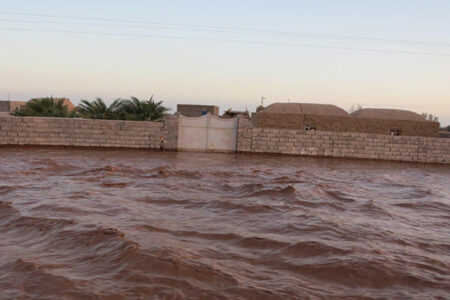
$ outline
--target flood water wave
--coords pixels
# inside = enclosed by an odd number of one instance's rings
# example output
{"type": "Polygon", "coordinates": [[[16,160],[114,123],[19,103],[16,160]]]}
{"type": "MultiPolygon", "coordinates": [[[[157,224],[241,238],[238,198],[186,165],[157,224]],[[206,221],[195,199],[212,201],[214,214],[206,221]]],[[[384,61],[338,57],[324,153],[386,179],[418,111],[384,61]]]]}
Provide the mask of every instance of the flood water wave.
{"type": "Polygon", "coordinates": [[[0,148],[0,299],[448,299],[450,292],[450,169],[446,166],[251,155],[209,154],[106,150],[73,150],[49,148],[0,148]]]}

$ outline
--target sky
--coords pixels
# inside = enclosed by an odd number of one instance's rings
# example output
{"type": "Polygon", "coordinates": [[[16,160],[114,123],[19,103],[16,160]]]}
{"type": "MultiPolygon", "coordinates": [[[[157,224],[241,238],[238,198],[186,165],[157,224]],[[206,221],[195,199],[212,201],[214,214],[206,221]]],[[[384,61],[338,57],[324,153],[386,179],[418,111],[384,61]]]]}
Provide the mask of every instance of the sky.
{"type": "Polygon", "coordinates": [[[107,102],[132,96],[148,100],[152,95],[174,111],[178,103],[219,105],[222,111],[228,109],[254,111],[264,97],[264,106],[276,102],[300,102],[334,104],[346,110],[359,103],[363,107],[407,109],[419,113],[425,112],[438,116],[442,125],[450,125],[450,0],[364,0],[267,1],[242,0],[238,1],[168,0],[161,1],[141,0],[129,1],[101,0],[55,1],[0,0],[0,99],[23,100],[43,96],[68,97],[76,104],[81,99],[92,100],[99,96],[107,102]]]}

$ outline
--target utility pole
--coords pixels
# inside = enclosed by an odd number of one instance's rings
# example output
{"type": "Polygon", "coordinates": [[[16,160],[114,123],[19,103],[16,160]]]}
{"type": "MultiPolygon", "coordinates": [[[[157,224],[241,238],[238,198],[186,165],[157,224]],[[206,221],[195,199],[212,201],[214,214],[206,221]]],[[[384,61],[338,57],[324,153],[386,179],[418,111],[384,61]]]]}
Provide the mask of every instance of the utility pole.
{"type": "Polygon", "coordinates": [[[259,112],[263,110],[264,108],[264,100],[266,99],[265,97],[261,97],[261,105],[256,108],[256,112],[259,112]]]}

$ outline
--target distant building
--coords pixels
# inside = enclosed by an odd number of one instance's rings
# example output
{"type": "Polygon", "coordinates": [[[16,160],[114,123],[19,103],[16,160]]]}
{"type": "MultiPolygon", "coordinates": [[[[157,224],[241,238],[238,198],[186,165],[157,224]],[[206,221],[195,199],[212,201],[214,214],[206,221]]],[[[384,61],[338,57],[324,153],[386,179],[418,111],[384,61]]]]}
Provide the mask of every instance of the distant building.
{"type": "Polygon", "coordinates": [[[334,105],[315,104],[307,103],[275,103],[252,115],[252,122],[255,127],[271,128],[292,129],[344,132],[353,132],[392,135],[419,136],[438,137],[439,123],[427,121],[421,116],[413,112],[403,110],[383,109],[362,109],[355,112],[350,115],[344,110],[334,105]]]}
{"type": "Polygon", "coordinates": [[[405,110],[391,109],[365,108],[367,109],[361,109],[351,113],[352,117],[362,118],[381,119],[398,120],[419,121],[427,121],[422,116],[416,113],[409,111],[405,110]]]}
{"type": "Polygon", "coordinates": [[[428,121],[420,115],[411,111],[394,109],[381,109],[369,108],[365,109],[361,109],[350,114],[352,117],[364,120],[371,123],[375,131],[375,126],[380,129],[382,128],[385,134],[389,134],[395,136],[404,135],[415,136],[413,135],[428,136],[438,136],[439,128],[439,123],[437,122],[428,121]]]}
{"type": "Polygon", "coordinates": [[[27,102],[23,101],[13,101],[5,100],[7,101],[1,100],[0,101],[0,112],[5,113],[9,113],[14,111],[19,110],[24,106],[25,106],[27,102]]]}
{"type": "Polygon", "coordinates": [[[198,117],[208,113],[217,116],[219,115],[219,107],[211,105],[202,105],[182,104],[178,104],[177,107],[177,112],[184,116],[191,117],[198,117]]]}
{"type": "Polygon", "coordinates": [[[326,104],[299,103],[274,103],[265,108],[264,108],[262,112],[267,113],[278,113],[299,114],[318,115],[341,116],[348,116],[349,114],[344,110],[334,105],[326,104]]]}
{"type": "Polygon", "coordinates": [[[291,129],[317,130],[328,131],[335,131],[336,118],[346,118],[350,116],[346,111],[334,105],[324,104],[300,103],[274,103],[264,108],[260,107],[259,112],[252,114],[252,123],[257,127],[291,129]]]}

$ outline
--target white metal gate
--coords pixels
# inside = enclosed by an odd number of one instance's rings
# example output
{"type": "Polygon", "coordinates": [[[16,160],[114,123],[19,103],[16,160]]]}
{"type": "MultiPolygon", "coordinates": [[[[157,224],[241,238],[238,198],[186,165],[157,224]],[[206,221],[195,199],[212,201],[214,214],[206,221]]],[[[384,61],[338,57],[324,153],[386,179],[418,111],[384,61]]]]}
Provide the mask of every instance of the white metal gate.
{"type": "Polygon", "coordinates": [[[180,116],[179,124],[178,147],[179,151],[196,151],[219,152],[236,152],[237,122],[237,118],[231,119],[222,119],[212,115],[208,114],[200,117],[190,117],[180,116]]]}

